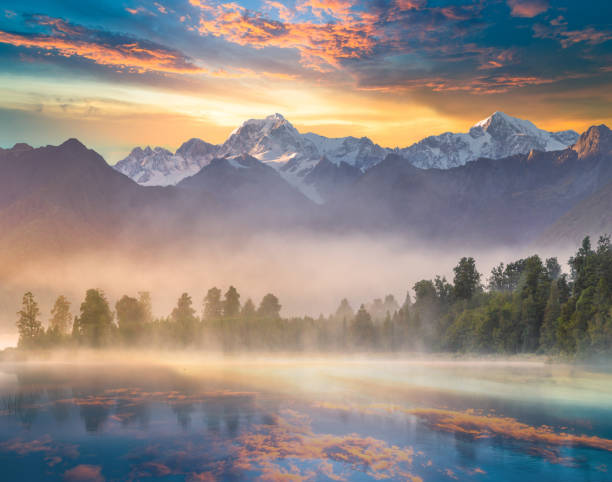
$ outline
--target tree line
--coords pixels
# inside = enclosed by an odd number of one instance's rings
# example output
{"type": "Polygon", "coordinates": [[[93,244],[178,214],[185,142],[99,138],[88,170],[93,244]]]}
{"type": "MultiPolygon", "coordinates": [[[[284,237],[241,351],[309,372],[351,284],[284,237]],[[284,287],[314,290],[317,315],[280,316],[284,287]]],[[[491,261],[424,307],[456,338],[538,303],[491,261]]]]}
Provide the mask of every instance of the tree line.
{"type": "Polygon", "coordinates": [[[454,268],[452,283],[443,277],[421,280],[413,285],[414,301],[409,294],[400,305],[391,294],[361,306],[355,311],[345,298],[334,313],[327,316],[282,318],[280,300],[271,293],[264,296],[257,307],[250,298],[242,304],[238,290],[231,285],[224,294],[217,286],[207,290],[199,314],[189,294],[183,292],[169,316],[155,318],[152,313],[150,293],[142,292],[135,297],[125,295],[116,302],[113,311],[104,293],[98,289],[88,289],[76,315],[72,316],[70,303],[64,295],[56,299],[46,330],[40,319],[40,311],[32,293],[25,293],[18,316],[19,346],[23,348],[47,348],[65,346],[109,347],[128,346],[238,350],[291,351],[309,350],[332,351],[432,351],[436,352],[586,354],[610,355],[612,348],[612,250],[609,236],[601,236],[594,248],[588,236],[568,262],[570,273],[564,274],[556,258],[541,259],[538,255],[495,266],[484,284],[473,257],[463,257],[454,268]]]}

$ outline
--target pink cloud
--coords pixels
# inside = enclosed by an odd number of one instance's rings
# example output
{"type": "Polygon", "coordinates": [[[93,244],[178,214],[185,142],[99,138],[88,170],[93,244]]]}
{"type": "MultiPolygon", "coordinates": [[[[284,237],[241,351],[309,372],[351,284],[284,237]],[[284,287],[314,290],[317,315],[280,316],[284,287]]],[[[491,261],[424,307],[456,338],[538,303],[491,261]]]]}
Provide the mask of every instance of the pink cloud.
{"type": "Polygon", "coordinates": [[[531,18],[536,16],[545,11],[549,8],[548,1],[546,0],[508,0],[508,4],[511,8],[511,15],[517,17],[522,17],[531,18]]]}
{"type": "Polygon", "coordinates": [[[68,470],[64,474],[64,479],[68,481],[77,481],[100,482],[104,482],[105,478],[101,475],[101,467],[97,466],[90,465],[86,465],[82,464],[68,470]]]}

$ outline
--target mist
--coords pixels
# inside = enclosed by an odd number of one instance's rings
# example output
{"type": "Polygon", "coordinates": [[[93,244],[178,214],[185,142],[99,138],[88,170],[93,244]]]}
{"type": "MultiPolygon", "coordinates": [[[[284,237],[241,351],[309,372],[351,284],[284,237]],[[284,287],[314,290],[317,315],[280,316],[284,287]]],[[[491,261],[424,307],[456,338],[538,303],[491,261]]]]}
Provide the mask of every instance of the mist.
{"type": "Polygon", "coordinates": [[[401,303],[417,281],[443,275],[452,282],[453,268],[462,256],[473,256],[485,284],[493,266],[536,253],[543,257],[556,255],[563,266],[575,247],[555,252],[536,251],[533,247],[475,249],[433,245],[395,235],[382,235],[376,239],[363,235],[320,235],[296,231],[286,234],[274,233],[254,235],[242,238],[225,237],[177,242],[149,249],[131,248],[118,241],[114,247],[87,251],[77,251],[59,256],[36,257],[12,266],[2,276],[2,295],[0,303],[0,333],[7,340],[16,340],[15,320],[22,293],[32,291],[39,302],[43,320],[47,320],[54,298],[63,294],[72,302],[72,313],[76,314],[87,288],[97,288],[104,291],[112,306],[124,294],[135,296],[138,291],[151,292],[154,316],[168,316],[182,292],[187,292],[193,297],[195,310],[199,312],[204,294],[211,287],[216,286],[224,290],[232,284],[240,291],[242,304],[250,297],[256,305],[267,292],[279,297],[284,317],[334,313],[341,299],[347,298],[355,310],[362,303],[391,294],[401,303]]]}

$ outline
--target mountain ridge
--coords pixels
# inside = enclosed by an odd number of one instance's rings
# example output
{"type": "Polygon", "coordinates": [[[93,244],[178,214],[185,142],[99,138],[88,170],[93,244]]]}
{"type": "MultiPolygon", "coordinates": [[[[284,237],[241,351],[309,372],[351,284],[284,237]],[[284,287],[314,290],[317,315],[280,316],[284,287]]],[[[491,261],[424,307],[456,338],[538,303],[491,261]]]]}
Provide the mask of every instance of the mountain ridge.
{"type": "Polygon", "coordinates": [[[405,148],[384,148],[365,137],[352,137],[331,138],[308,132],[302,134],[278,112],[263,119],[249,119],[236,128],[222,144],[214,145],[198,139],[192,139],[183,144],[174,154],[164,148],[135,148],[129,156],[116,163],[115,168],[143,185],[174,185],[184,178],[194,174],[216,157],[232,156],[246,153],[276,168],[284,179],[316,203],[322,204],[334,195],[333,184],[344,185],[346,180],[339,179],[336,171],[334,180],[320,178],[321,174],[308,177],[323,158],[335,165],[345,163],[364,172],[381,162],[390,153],[398,154],[412,164],[423,169],[437,168],[446,169],[464,164],[479,157],[500,158],[519,153],[526,153],[533,149],[548,151],[562,149],[574,143],[579,135],[573,131],[549,132],[539,129],[529,121],[515,118],[501,112],[495,113],[472,126],[469,133],[456,134],[448,133],[428,137],[405,148]],[[197,150],[185,148],[190,143],[200,143],[197,150]]]}

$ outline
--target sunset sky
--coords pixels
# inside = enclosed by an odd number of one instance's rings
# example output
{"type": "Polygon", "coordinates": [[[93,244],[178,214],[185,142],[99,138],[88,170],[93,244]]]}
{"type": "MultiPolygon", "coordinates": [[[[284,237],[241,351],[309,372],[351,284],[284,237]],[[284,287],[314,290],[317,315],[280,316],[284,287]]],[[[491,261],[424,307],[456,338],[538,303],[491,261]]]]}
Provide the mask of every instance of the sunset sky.
{"type": "Polygon", "coordinates": [[[391,1],[301,0],[287,2],[250,0],[227,3],[209,0],[109,1],[4,0],[0,9],[0,146],[8,147],[21,140],[39,146],[75,136],[113,162],[123,157],[136,145],[159,145],[173,149],[192,136],[219,143],[242,121],[280,112],[302,131],[311,131],[328,136],[365,135],[384,146],[405,146],[425,136],[446,131],[466,131],[469,126],[496,110],[534,121],[538,126],[552,130],[571,128],[580,131],[593,124],[612,123],[612,2],[608,0],[575,1],[561,0],[395,0],[391,1]]]}

